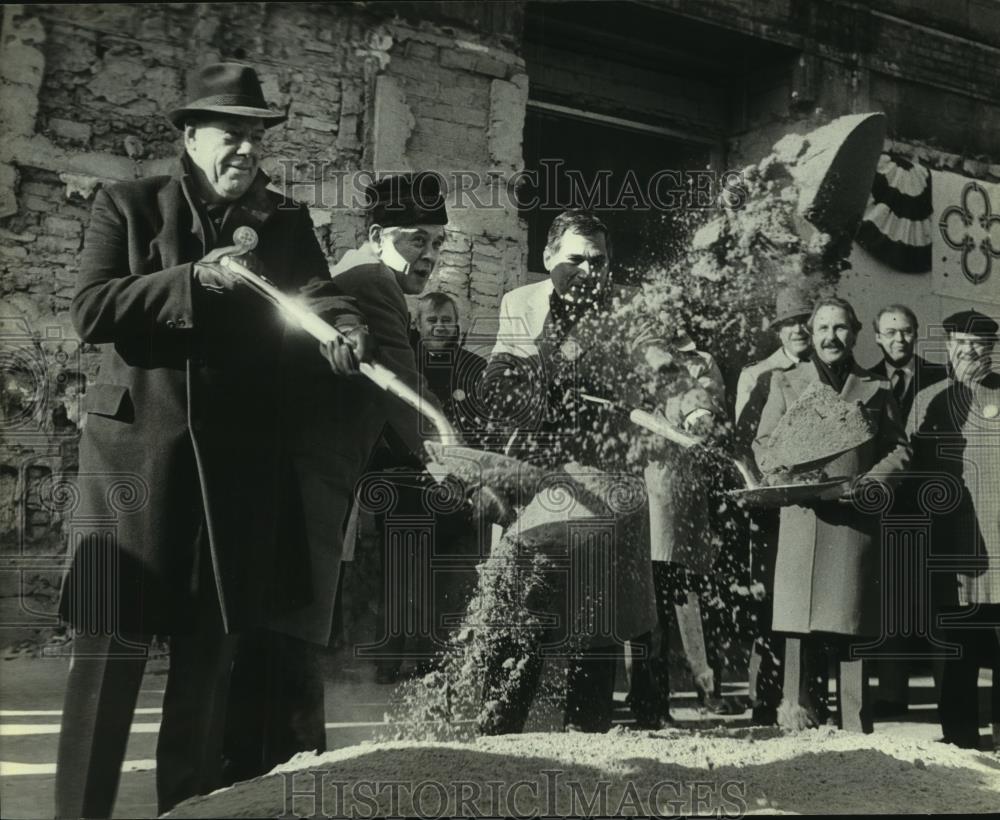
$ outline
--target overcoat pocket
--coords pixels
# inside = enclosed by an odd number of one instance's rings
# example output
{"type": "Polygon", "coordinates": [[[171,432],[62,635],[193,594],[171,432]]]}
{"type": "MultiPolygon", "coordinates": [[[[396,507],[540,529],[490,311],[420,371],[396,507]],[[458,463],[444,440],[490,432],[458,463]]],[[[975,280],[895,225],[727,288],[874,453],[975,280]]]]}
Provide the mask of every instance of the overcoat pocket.
{"type": "Polygon", "coordinates": [[[89,386],[82,398],[82,411],[89,413],[114,418],[121,421],[132,421],[134,415],[128,387],[120,385],[96,383],[89,386]]]}

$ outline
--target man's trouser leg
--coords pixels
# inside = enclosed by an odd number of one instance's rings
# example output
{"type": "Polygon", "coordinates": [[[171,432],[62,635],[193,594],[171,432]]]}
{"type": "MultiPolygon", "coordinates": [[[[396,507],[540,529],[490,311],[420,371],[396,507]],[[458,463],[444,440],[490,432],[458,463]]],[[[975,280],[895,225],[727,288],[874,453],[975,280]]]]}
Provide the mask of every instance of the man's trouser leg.
{"type": "MultiPolygon", "coordinates": [[[[876,702],[889,712],[905,713],[909,703],[909,678],[912,662],[905,658],[880,658],[873,663],[875,675],[878,679],[876,702]]],[[[884,649],[901,653],[910,648],[910,642],[898,637],[887,640],[884,649]]]]}
{"type": "Polygon", "coordinates": [[[540,634],[521,641],[507,638],[496,639],[487,650],[485,677],[482,698],[483,712],[477,727],[480,733],[486,735],[496,735],[522,732],[539,684],[543,665],[540,634]]]}
{"type": "Polygon", "coordinates": [[[946,631],[947,640],[959,644],[961,653],[959,657],[944,659],[942,673],[939,712],[944,741],[965,748],[979,748],[978,710],[978,678],[980,665],[977,650],[977,633],[984,631],[970,628],[951,628],[946,631]]]}
{"type": "Polygon", "coordinates": [[[589,732],[605,732],[611,728],[613,707],[614,683],[617,659],[614,654],[614,647],[602,647],[584,650],[578,655],[570,659],[567,671],[566,704],[564,724],[589,732]]]}
{"type": "MultiPolygon", "coordinates": [[[[533,624],[517,626],[510,630],[504,625],[489,625],[486,634],[488,643],[484,651],[484,683],[481,701],[482,709],[477,728],[480,734],[489,735],[520,733],[524,727],[540,682],[544,662],[542,641],[554,639],[551,630],[533,624]]],[[[528,611],[548,612],[557,594],[549,579],[534,579],[516,605],[528,611]]]]}
{"type": "MultiPolygon", "coordinates": [[[[170,659],[156,753],[158,809],[161,814],[187,798],[209,792],[219,787],[221,778],[223,741],[231,670],[237,635],[225,635],[217,604],[206,600],[196,630],[191,634],[172,636],[170,640],[170,659]]],[[[215,600],[214,585],[208,595],[215,600]]]]}
{"type": "Polygon", "coordinates": [[[766,636],[760,636],[755,640],[750,660],[749,673],[750,682],[749,689],[753,702],[754,716],[763,719],[773,719],[773,714],[780,704],[782,695],[782,674],[781,670],[784,654],[784,641],[778,637],[770,634],[766,636]]]}
{"type": "Polygon", "coordinates": [[[626,650],[626,671],[629,687],[627,701],[638,723],[654,722],[657,718],[669,718],[670,685],[669,680],[669,641],[671,625],[674,617],[674,588],[670,568],[667,562],[653,560],[652,565],[657,620],[658,642],[654,640],[654,633],[647,633],[632,640],[626,650]],[[644,648],[645,657],[639,658],[633,647],[644,648]]]}
{"type": "Polygon", "coordinates": [[[842,650],[841,658],[838,665],[837,689],[841,728],[847,732],[873,733],[872,713],[870,699],[870,690],[865,662],[861,659],[849,660],[849,647],[845,646],[842,650]]]}
{"type": "Polygon", "coordinates": [[[225,769],[223,785],[260,776],[301,751],[326,751],[324,685],[318,647],[287,635],[260,630],[240,637],[233,667],[225,731],[225,769]]]}
{"type": "Polygon", "coordinates": [[[626,700],[638,726],[652,725],[660,715],[661,707],[655,672],[654,641],[652,632],[648,632],[627,642],[625,648],[625,668],[628,687],[628,694],[626,700]]]}
{"type": "Polygon", "coordinates": [[[58,818],[97,818],[110,817],[115,801],[131,725],[147,658],[148,638],[130,638],[127,644],[115,637],[78,635],[74,641],[65,697],[57,756],[55,784],[55,811],[58,818]]]}

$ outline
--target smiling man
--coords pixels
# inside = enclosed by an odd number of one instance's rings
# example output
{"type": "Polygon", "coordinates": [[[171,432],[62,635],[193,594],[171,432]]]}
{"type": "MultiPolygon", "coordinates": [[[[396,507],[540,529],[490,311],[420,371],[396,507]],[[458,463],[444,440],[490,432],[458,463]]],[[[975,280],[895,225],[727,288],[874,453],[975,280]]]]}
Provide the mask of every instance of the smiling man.
{"type": "MultiPolygon", "coordinates": [[[[914,312],[906,305],[895,303],[881,307],[874,319],[875,340],[882,354],[881,360],[870,369],[873,374],[888,381],[899,406],[902,423],[906,423],[918,392],[947,378],[947,371],[944,366],[927,361],[916,352],[919,333],[919,322],[914,312]]],[[[912,662],[904,657],[908,652],[920,649],[926,650],[928,645],[920,645],[916,637],[906,639],[894,636],[886,647],[887,653],[898,654],[898,658],[877,659],[873,664],[878,681],[878,694],[873,707],[876,718],[898,717],[908,711],[908,673],[912,662]]],[[[895,494],[893,514],[920,514],[911,482],[895,494]]],[[[939,678],[939,669],[935,667],[935,675],[939,678]]]]}
{"type": "Polygon", "coordinates": [[[917,317],[911,309],[901,304],[890,304],[879,310],[873,322],[876,342],[882,353],[882,360],[871,368],[872,372],[889,381],[900,408],[903,422],[907,420],[916,393],[946,377],[946,367],[929,362],[916,353],[919,325],[917,317]]]}
{"type": "Polygon", "coordinates": [[[787,635],[783,698],[803,723],[822,723],[825,710],[825,689],[816,690],[811,684],[824,677],[825,661],[817,650],[831,650],[839,657],[838,698],[839,724],[846,730],[872,732],[868,685],[862,661],[850,659],[851,643],[880,635],[881,621],[878,577],[879,559],[879,518],[855,503],[855,498],[867,496],[861,485],[874,481],[898,482],[908,465],[911,453],[899,416],[899,409],[887,383],[857,365],[852,354],[862,326],[851,304],[833,296],[817,302],[808,323],[812,336],[814,353],[812,361],[775,375],[761,418],[754,450],[767,445],[781,418],[805,390],[819,381],[834,389],[845,402],[861,404],[876,434],[864,444],[809,465],[830,475],[852,478],[851,488],[840,499],[782,508],[775,573],[772,630],[787,635]]]}
{"type": "MultiPolygon", "coordinates": [[[[218,261],[234,248],[234,231],[252,227],[260,241],[246,263],[266,274],[280,290],[294,294],[313,277],[330,277],[307,210],[270,191],[259,165],[264,130],[285,121],[285,114],[267,108],[255,70],[245,65],[222,63],[206,66],[192,79],[188,104],[168,114],[185,148],[175,173],[106,185],[95,196],[70,313],[81,341],[101,347],[101,369],[81,400],[87,418],[80,444],[74,529],[81,533],[63,589],[60,613],[74,631],[73,659],[69,671],[55,778],[57,817],[110,817],[150,643],[155,635],[169,640],[170,658],[156,752],[158,813],[220,785],[223,723],[237,636],[302,605],[306,557],[301,539],[287,536],[288,506],[278,485],[289,475],[287,388],[300,362],[295,337],[271,305],[249,293],[218,261]],[[122,488],[136,495],[129,508],[112,506],[122,488]]],[[[319,368],[316,378],[337,392],[346,384],[332,378],[310,339],[298,338],[319,368]]],[[[331,308],[350,313],[348,302],[331,294],[331,308]]],[[[352,363],[332,355],[336,371],[350,373],[352,363]]]]}
{"type": "MultiPolygon", "coordinates": [[[[770,625],[779,524],[778,511],[773,509],[751,510],[749,532],[751,560],[751,578],[755,591],[755,605],[759,606],[755,622],[757,630],[749,666],[749,682],[754,722],[766,725],[775,723],[781,696],[780,668],[785,644],[771,636],[770,625]]],[[[773,379],[776,374],[788,371],[808,361],[812,354],[812,344],[807,324],[811,311],[811,301],[802,286],[786,286],[776,296],[775,315],[768,328],[777,336],[779,347],[771,355],[746,367],[741,371],[737,386],[735,408],[736,429],[735,442],[740,452],[749,453],[773,379]]]]}
{"type": "Polygon", "coordinates": [[[961,648],[959,654],[944,659],[939,696],[939,715],[945,741],[974,750],[980,746],[977,683],[980,667],[993,667],[992,721],[995,734],[1000,726],[1000,504],[1000,374],[993,369],[993,354],[1000,329],[996,320],[975,310],[964,310],[946,317],[942,324],[947,334],[948,378],[918,393],[907,427],[914,449],[914,470],[923,484],[941,486],[944,478],[960,490],[960,502],[931,511],[932,551],[956,561],[955,571],[940,573],[932,587],[932,606],[939,615],[945,613],[940,638],[961,648]]]}
{"type": "MultiPolygon", "coordinates": [[[[604,397],[638,406],[639,397],[626,395],[624,386],[634,373],[655,373],[678,392],[670,398],[657,394],[647,398],[676,427],[701,437],[721,418],[722,377],[711,355],[698,350],[682,327],[622,323],[612,312],[616,296],[625,302],[637,295],[613,283],[611,238],[606,225],[591,212],[575,209],[558,214],[549,229],[543,259],[549,278],[511,290],[501,300],[498,334],[485,375],[483,390],[508,451],[538,465],[558,471],[568,462],[620,477],[630,470],[646,485],[655,514],[645,505],[620,531],[602,559],[613,563],[614,594],[606,600],[591,599],[594,610],[572,615],[588,623],[614,623],[614,634],[590,634],[567,668],[565,727],[600,733],[610,728],[617,654],[626,639],[652,652],[651,633],[659,617],[672,618],[668,573],[653,574],[653,560],[664,566],[680,530],[698,529],[686,512],[674,514],[672,469],[652,458],[644,474],[607,443],[632,441],[626,416],[588,401],[584,396],[604,397]],[[642,517],[649,521],[630,531],[642,517]]],[[[498,708],[485,710],[478,729],[487,734],[521,732],[538,685],[544,641],[557,641],[558,627],[544,636],[535,633],[515,647],[499,633],[488,657],[484,702],[497,700],[498,708]],[[522,658],[513,679],[508,678],[511,655],[522,658]]],[[[664,667],[647,664],[631,664],[630,706],[640,726],[657,727],[669,718],[664,667]]],[[[564,613],[584,599],[557,582],[547,586],[542,600],[524,601],[527,608],[564,613]]],[[[530,549],[570,550],[557,530],[530,549]]],[[[544,514],[544,501],[535,498],[527,515],[544,514]]],[[[512,524],[507,533],[516,533],[519,524],[512,524]]]]}

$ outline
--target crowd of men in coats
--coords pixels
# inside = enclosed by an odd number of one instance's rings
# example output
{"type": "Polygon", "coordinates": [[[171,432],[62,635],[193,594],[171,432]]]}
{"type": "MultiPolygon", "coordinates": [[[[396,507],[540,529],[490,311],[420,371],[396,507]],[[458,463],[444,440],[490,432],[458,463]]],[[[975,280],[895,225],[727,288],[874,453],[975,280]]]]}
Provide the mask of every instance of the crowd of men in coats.
{"type": "MultiPolygon", "coordinates": [[[[780,295],[774,324],[779,350],[741,373],[732,425],[717,363],[680,328],[616,328],[603,323],[617,290],[611,286],[611,243],[606,226],[587,212],[568,212],[555,219],[544,252],[547,279],[504,296],[496,344],[488,363],[461,347],[457,305],[444,294],[423,294],[413,322],[405,296],[422,296],[446,236],[447,213],[434,175],[389,176],[371,188],[366,242],[330,270],[306,210],[271,192],[259,167],[264,130],[285,118],[268,107],[253,68],[224,62],[202,70],[187,105],[169,114],[185,145],[175,173],[107,186],[96,195],[71,312],[81,340],[102,347],[101,375],[86,391],[80,457],[78,520],[105,521],[124,480],[143,503],[116,506],[114,535],[79,539],[63,591],[61,612],[75,636],[58,753],[55,808],[59,817],[105,817],[112,810],[149,644],[157,636],[168,639],[170,656],[157,749],[156,779],[160,812],[221,784],[263,773],[300,750],[325,750],[320,649],[329,644],[356,484],[381,448],[384,465],[419,470],[425,432],[416,413],[358,375],[360,361],[379,361],[441,406],[461,431],[480,423],[471,399],[485,383],[502,399],[527,389],[535,417],[526,427],[538,442],[557,432],[563,444],[558,456],[595,470],[627,469],[574,431],[587,429],[602,409],[578,399],[558,374],[568,341],[625,333],[629,359],[683,387],[653,409],[674,428],[703,441],[732,426],[731,446],[749,453],[762,445],[794,398],[817,380],[864,406],[878,429],[873,440],[832,460],[834,472],[854,479],[840,499],[756,515],[752,526],[765,597],[752,667],[756,720],[773,723],[783,697],[816,724],[826,719],[824,652],[833,651],[839,681],[837,720],[845,729],[872,730],[866,666],[851,648],[879,637],[879,514],[869,502],[880,487],[894,488],[892,514],[924,500],[919,476],[946,474],[958,489],[956,502],[930,516],[932,549],[955,557],[953,570],[938,573],[933,606],[952,615],[940,641],[959,649],[940,664],[941,719],[946,740],[970,747],[978,742],[976,684],[980,662],[996,663],[1000,600],[1000,379],[990,367],[997,322],[971,310],[945,318],[947,364],[935,366],[917,356],[918,318],[901,304],[880,311],[874,331],[885,360],[869,371],[852,357],[861,326],[850,304],[835,298],[808,303],[792,290],[780,295]],[[233,254],[287,293],[295,293],[343,334],[319,349],[221,262],[233,254]],[[261,241],[251,253],[234,245],[234,231],[252,227],[261,241]]],[[[629,641],[630,704],[640,725],[658,727],[670,720],[666,642],[656,649],[651,636],[676,617],[695,634],[701,624],[689,575],[710,573],[694,542],[702,524],[665,506],[677,497],[670,461],[651,459],[641,476],[649,495],[647,534],[619,553],[622,583],[614,619],[629,641]]],[[[598,732],[609,727],[615,658],[583,646],[569,665],[566,727],[598,732]]],[[[538,681],[526,674],[499,714],[479,726],[483,732],[518,731],[538,681]]],[[[718,699],[718,683],[699,665],[706,697],[718,699]]],[[[378,673],[388,683],[399,674],[390,664],[378,673]]],[[[897,709],[905,700],[905,685],[890,697],[897,709]]],[[[541,463],[555,455],[535,445],[541,463]]],[[[600,396],[599,374],[586,386],[600,396]]]]}

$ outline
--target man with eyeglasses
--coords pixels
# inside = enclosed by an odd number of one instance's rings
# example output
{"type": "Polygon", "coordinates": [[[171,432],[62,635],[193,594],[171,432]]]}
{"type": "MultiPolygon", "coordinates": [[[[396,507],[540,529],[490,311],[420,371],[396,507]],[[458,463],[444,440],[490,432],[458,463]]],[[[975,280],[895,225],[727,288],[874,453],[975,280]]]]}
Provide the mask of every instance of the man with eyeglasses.
{"type": "Polygon", "coordinates": [[[929,362],[916,353],[919,324],[915,313],[907,306],[900,304],[890,304],[879,310],[873,322],[876,342],[882,353],[882,360],[870,369],[873,373],[888,380],[900,409],[903,421],[907,420],[916,393],[947,377],[944,366],[929,362]]]}
{"type": "MultiPolygon", "coordinates": [[[[930,362],[916,353],[919,325],[916,314],[906,305],[896,303],[881,307],[873,321],[876,342],[882,354],[881,360],[871,368],[871,372],[888,381],[899,406],[903,424],[907,420],[916,394],[921,390],[945,379],[947,374],[944,366],[930,362]]],[[[877,660],[873,665],[878,679],[877,696],[873,704],[873,715],[877,718],[891,718],[905,715],[908,710],[908,678],[910,661],[902,658],[877,660]]],[[[897,515],[915,508],[911,482],[902,486],[896,496],[894,511],[897,515]]],[[[915,648],[912,639],[894,638],[886,650],[895,653],[905,653],[907,649],[915,648]]]]}
{"type": "MultiPolygon", "coordinates": [[[[955,561],[955,574],[939,574],[948,583],[936,586],[938,614],[948,614],[941,638],[960,647],[959,655],[944,660],[938,710],[945,742],[968,748],[979,748],[977,682],[980,665],[993,668],[992,709],[995,736],[1000,719],[1000,509],[1000,375],[993,370],[992,354],[997,338],[998,322],[976,310],[966,310],[948,316],[943,323],[947,336],[949,378],[918,393],[907,425],[914,452],[914,472],[937,472],[960,487],[960,498],[932,516],[932,537],[934,554],[947,554],[955,561]]],[[[940,479],[927,478],[940,486],[940,479]]]]}

